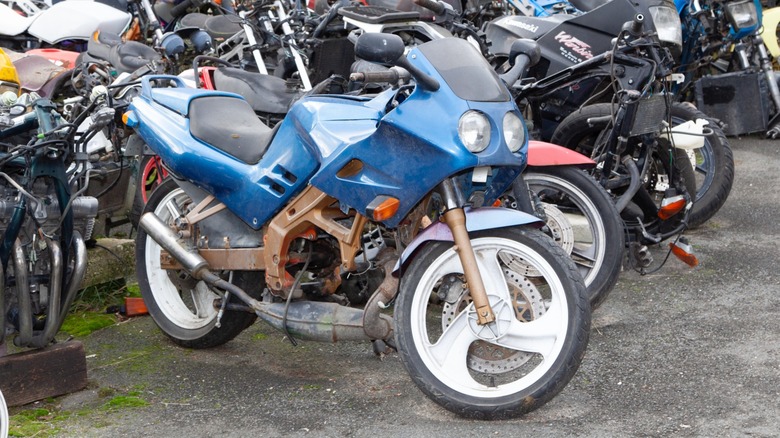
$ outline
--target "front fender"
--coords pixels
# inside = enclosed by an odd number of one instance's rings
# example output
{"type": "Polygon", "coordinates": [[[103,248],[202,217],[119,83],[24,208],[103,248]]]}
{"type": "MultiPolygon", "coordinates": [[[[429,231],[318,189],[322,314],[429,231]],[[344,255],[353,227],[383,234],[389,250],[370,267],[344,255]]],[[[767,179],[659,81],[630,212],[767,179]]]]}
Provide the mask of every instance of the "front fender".
{"type": "MultiPolygon", "coordinates": [[[[535,216],[521,211],[504,208],[487,207],[475,209],[465,208],[466,228],[470,232],[524,225],[541,226],[545,223],[535,216]]],[[[404,250],[394,268],[393,275],[397,276],[400,269],[417,249],[423,244],[430,241],[454,241],[451,231],[445,223],[437,222],[432,224],[419,233],[404,250]]]]}
{"type": "Polygon", "coordinates": [[[773,58],[777,59],[780,55],[780,47],[778,44],[777,29],[780,22],[780,7],[776,7],[763,11],[762,26],[762,30],[761,35],[768,50],[773,58]]]}
{"type": "Polygon", "coordinates": [[[571,165],[579,167],[593,167],[597,164],[593,160],[573,150],[554,144],[541,141],[530,140],[528,148],[528,157],[527,166],[532,167],[555,166],[562,166],[571,165]]]}

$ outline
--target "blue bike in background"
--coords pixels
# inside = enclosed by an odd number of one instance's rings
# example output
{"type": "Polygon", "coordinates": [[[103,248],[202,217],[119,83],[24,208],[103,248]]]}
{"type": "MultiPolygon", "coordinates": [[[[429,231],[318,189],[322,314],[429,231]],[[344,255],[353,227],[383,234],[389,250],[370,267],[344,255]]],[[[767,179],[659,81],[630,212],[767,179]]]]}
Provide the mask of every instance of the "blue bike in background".
{"type": "MultiPolygon", "coordinates": [[[[309,95],[297,101],[279,124],[272,128],[263,124],[243,98],[227,92],[188,89],[175,76],[144,77],[141,95],[133,100],[126,121],[167,166],[171,177],[154,191],[142,216],[137,241],[137,266],[140,289],[154,321],[175,343],[191,348],[206,348],[227,342],[259,318],[295,338],[321,341],[372,340],[377,351],[395,345],[414,382],[433,400],[459,415],[480,418],[503,418],[521,415],[546,403],[570,381],[582,358],[588,339],[590,308],[583,280],[569,256],[538,229],[538,218],[516,210],[491,207],[523,169],[527,158],[527,134],[521,115],[504,83],[475,48],[462,39],[447,38],[420,45],[405,56],[403,40],[393,34],[362,34],[354,51],[363,60],[394,66],[387,71],[355,73],[356,79],[393,85],[375,96],[309,95]],[[394,303],[393,319],[381,311],[394,303]],[[229,125],[214,114],[231,114],[229,125]],[[370,297],[362,308],[358,305],[362,294],[370,297]]],[[[513,82],[524,72],[537,47],[520,41],[511,55],[517,62],[503,79],[513,82]]]]}
{"type": "Polygon", "coordinates": [[[767,47],[760,32],[762,20],[762,7],[759,0],[735,0],[719,2],[709,0],[697,1],[676,0],[675,4],[681,17],[683,32],[683,45],[678,72],[685,75],[685,81],[677,91],[680,99],[696,103],[700,110],[724,123],[724,132],[728,135],[738,135],[756,132],[761,132],[774,139],[780,135],[778,112],[780,108],[780,94],[767,47]]]}

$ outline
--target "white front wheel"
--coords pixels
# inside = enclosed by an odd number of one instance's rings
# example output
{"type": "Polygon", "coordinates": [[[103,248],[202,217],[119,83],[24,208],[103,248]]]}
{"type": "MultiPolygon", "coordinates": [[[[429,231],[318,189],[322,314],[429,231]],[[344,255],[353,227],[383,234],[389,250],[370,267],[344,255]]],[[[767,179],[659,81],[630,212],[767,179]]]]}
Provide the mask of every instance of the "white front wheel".
{"type": "Polygon", "coordinates": [[[460,261],[451,242],[431,242],[421,249],[410,262],[402,281],[395,313],[397,346],[402,359],[413,380],[429,397],[449,410],[464,416],[476,418],[505,418],[516,417],[539,407],[560,392],[576,371],[586,348],[590,323],[590,306],[582,277],[570,258],[548,237],[535,230],[505,228],[472,233],[472,243],[496,321],[487,325],[478,324],[460,261]]]}

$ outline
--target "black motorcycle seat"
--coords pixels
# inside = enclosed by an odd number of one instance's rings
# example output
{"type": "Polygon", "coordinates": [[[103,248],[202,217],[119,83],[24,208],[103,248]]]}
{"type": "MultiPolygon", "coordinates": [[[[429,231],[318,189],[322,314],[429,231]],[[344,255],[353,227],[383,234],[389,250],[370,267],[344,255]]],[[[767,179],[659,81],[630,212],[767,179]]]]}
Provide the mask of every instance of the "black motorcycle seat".
{"type": "Polygon", "coordinates": [[[152,48],[135,41],[128,41],[120,45],[116,46],[112,49],[108,60],[115,69],[121,72],[131,73],[146,65],[151,61],[160,61],[162,58],[160,54],[152,48]]]}
{"type": "Polygon", "coordinates": [[[93,57],[102,60],[107,61],[110,55],[110,52],[113,47],[122,43],[122,40],[120,36],[109,32],[98,31],[97,34],[88,40],[87,53],[93,57]]]}
{"type": "Polygon", "coordinates": [[[220,91],[232,92],[241,95],[247,100],[254,111],[265,114],[286,114],[292,104],[301,94],[288,89],[285,80],[277,77],[253,72],[248,72],[237,68],[219,67],[214,74],[215,88],[220,91]]]}
{"type": "Polygon", "coordinates": [[[154,49],[139,42],[133,41],[122,42],[121,36],[107,32],[99,32],[96,41],[94,37],[89,40],[87,53],[93,57],[110,63],[119,72],[131,73],[144,66],[150,61],[158,61],[162,59],[160,54],[154,49]]]}
{"type": "Polygon", "coordinates": [[[255,164],[259,162],[272,140],[276,130],[269,127],[260,120],[246,101],[236,97],[213,95],[207,95],[192,99],[189,107],[190,131],[195,138],[220,150],[248,164],[255,164]]]}
{"type": "Polygon", "coordinates": [[[230,37],[243,30],[241,23],[239,18],[231,15],[217,15],[207,19],[204,26],[204,30],[214,39],[218,41],[222,41],[230,37]]]}

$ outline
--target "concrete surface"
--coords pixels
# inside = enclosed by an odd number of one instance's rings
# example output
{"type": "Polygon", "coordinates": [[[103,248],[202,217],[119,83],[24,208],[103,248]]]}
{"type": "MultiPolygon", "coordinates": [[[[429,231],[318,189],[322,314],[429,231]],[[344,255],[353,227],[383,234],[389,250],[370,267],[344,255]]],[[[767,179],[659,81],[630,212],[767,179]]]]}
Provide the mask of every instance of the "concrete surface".
{"type": "MultiPolygon", "coordinates": [[[[777,268],[780,207],[780,142],[751,138],[732,141],[736,163],[736,181],[728,203],[707,225],[688,234],[702,264],[693,271],[672,258],[660,272],[642,277],[634,272],[624,272],[610,298],[595,314],[588,354],[575,378],[555,400],[519,420],[486,422],[459,419],[427,399],[409,380],[396,354],[378,360],[367,344],[303,344],[292,348],[279,333],[258,323],[226,346],[206,351],[184,350],[167,341],[146,316],[94,333],[83,340],[87,349],[91,389],[56,400],[63,412],[79,412],[58,424],[62,436],[159,436],[163,437],[248,436],[331,436],[335,437],[572,436],[780,436],[780,275],[777,268]],[[137,408],[103,409],[107,392],[132,393],[150,404],[137,408]]],[[[658,260],[664,253],[660,248],[654,251],[658,260]]]]}

